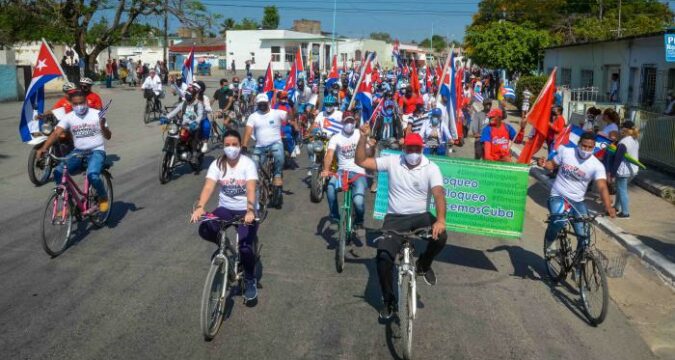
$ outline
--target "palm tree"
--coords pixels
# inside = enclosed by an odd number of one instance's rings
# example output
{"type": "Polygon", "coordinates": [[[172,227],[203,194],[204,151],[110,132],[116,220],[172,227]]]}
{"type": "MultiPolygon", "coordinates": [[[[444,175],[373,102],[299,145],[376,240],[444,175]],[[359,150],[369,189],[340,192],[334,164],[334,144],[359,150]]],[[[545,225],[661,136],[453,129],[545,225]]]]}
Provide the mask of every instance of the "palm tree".
{"type": "Polygon", "coordinates": [[[233,29],[236,25],[236,21],[232,18],[226,18],[220,25],[221,28],[220,31],[221,36],[225,37],[227,31],[233,29]]]}

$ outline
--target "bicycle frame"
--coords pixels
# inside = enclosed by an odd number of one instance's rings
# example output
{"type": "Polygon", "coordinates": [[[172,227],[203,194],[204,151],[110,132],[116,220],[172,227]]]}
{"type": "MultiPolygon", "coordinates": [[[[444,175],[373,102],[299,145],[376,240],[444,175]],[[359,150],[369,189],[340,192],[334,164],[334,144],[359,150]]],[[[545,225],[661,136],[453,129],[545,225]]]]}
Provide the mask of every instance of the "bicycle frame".
{"type": "MultiPolygon", "coordinates": [[[[402,280],[404,276],[408,275],[411,283],[411,288],[412,314],[411,312],[412,320],[416,318],[417,305],[416,286],[415,266],[412,260],[413,256],[412,255],[410,240],[405,239],[402,246],[399,264],[397,265],[398,271],[398,294],[402,293],[401,287],[405,285],[402,280]]],[[[400,303],[402,300],[399,295],[399,306],[403,306],[400,303]]]]}
{"type": "MultiPolygon", "coordinates": [[[[57,188],[64,192],[64,201],[65,199],[64,207],[68,208],[70,197],[74,200],[75,204],[82,214],[86,215],[95,209],[89,206],[89,181],[87,176],[85,174],[84,187],[84,191],[80,189],[68,172],[68,167],[66,163],[64,163],[63,172],[61,183],[57,188]]],[[[56,218],[56,203],[54,203],[53,210],[53,218],[56,218]]],[[[65,217],[65,212],[62,213],[63,217],[65,217]]],[[[65,221],[65,218],[61,219],[65,221]]]]}

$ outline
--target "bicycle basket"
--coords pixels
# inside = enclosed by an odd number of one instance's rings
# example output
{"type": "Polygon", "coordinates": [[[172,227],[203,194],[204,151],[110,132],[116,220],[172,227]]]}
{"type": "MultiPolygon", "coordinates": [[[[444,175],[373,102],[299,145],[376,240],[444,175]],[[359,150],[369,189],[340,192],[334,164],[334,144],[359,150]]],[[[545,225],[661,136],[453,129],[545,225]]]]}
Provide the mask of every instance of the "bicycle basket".
{"type": "Polygon", "coordinates": [[[150,89],[144,89],[144,98],[147,99],[152,99],[154,96],[154,91],[150,89]]]}
{"type": "Polygon", "coordinates": [[[623,277],[624,271],[627,264],[628,253],[619,251],[601,251],[597,251],[607,276],[611,278],[618,278],[623,277]]]}

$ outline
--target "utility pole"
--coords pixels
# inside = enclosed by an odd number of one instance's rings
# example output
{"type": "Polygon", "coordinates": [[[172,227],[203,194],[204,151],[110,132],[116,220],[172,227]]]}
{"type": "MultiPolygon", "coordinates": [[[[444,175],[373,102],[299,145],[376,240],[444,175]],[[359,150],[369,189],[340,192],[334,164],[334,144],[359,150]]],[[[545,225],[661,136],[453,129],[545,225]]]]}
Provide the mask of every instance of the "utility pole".
{"type": "Polygon", "coordinates": [[[167,61],[168,59],[168,0],[164,0],[164,21],[163,46],[163,60],[168,70],[169,66],[167,61]]]}
{"type": "MultiPolygon", "coordinates": [[[[333,14],[332,35],[332,39],[331,52],[329,57],[330,61],[332,61],[333,55],[337,54],[336,49],[336,42],[335,38],[336,26],[336,18],[337,4],[337,0],[334,0],[333,14]]],[[[329,66],[328,64],[325,64],[325,68],[329,66]]]]}
{"type": "Polygon", "coordinates": [[[434,26],[433,21],[431,25],[431,30],[430,51],[433,52],[433,42],[434,30],[434,26]]]}
{"type": "Polygon", "coordinates": [[[619,0],[618,19],[617,38],[621,38],[621,12],[622,2],[623,1],[619,0]]]}

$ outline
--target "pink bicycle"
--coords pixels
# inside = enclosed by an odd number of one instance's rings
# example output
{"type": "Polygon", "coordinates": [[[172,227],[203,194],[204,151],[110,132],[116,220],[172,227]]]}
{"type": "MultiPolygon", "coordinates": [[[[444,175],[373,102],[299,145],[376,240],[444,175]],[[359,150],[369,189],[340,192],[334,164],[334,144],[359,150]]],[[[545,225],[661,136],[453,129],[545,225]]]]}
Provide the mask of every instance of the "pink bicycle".
{"type": "Polygon", "coordinates": [[[48,155],[58,161],[62,161],[64,165],[61,183],[57,186],[47,202],[42,223],[42,237],[44,250],[53,257],[60,255],[68,247],[72,231],[73,217],[78,222],[88,218],[95,227],[99,228],[105,225],[110,217],[113,201],[112,177],[108,170],[111,165],[105,164],[100,174],[105,188],[110,206],[106,212],[100,212],[98,208],[98,197],[94,188],[90,183],[86,175],[84,177],[84,183],[81,189],[68,171],[67,160],[72,156],[80,157],[82,161],[81,168],[86,169],[86,154],[79,153],[64,157],[58,157],[52,154],[48,155]]]}

